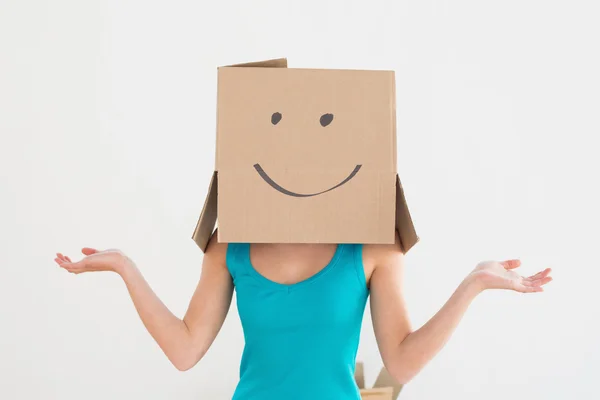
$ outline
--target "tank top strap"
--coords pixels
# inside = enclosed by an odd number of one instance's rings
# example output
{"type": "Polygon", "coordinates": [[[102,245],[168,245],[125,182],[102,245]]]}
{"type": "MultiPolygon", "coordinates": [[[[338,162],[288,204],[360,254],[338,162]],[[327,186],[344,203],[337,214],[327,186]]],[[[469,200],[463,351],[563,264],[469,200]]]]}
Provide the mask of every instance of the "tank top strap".
{"type": "Polygon", "coordinates": [[[235,280],[236,276],[245,269],[245,266],[247,261],[249,244],[247,243],[228,243],[228,246],[226,254],[226,264],[231,276],[235,280]]]}
{"type": "Polygon", "coordinates": [[[367,285],[363,261],[363,244],[340,244],[340,246],[344,246],[345,248],[343,252],[344,256],[344,264],[351,269],[353,274],[355,274],[358,281],[360,287],[367,289],[367,285]]]}

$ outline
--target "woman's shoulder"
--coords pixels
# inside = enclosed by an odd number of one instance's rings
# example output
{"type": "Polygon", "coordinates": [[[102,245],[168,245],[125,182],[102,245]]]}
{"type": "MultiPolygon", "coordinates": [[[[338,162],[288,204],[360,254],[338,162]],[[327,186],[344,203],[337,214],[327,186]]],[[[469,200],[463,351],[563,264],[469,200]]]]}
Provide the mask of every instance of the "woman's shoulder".
{"type": "Polygon", "coordinates": [[[365,268],[374,269],[380,266],[389,265],[396,265],[404,259],[404,253],[398,233],[396,231],[395,238],[395,242],[392,244],[363,244],[363,263],[365,264],[365,268]]]}
{"type": "Polygon", "coordinates": [[[227,256],[228,244],[226,243],[219,242],[218,237],[218,230],[215,230],[208,242],[206,250],[205,249],[204,259],[207,260],[207,258],[212,262],[225,266],[227,256]]]}

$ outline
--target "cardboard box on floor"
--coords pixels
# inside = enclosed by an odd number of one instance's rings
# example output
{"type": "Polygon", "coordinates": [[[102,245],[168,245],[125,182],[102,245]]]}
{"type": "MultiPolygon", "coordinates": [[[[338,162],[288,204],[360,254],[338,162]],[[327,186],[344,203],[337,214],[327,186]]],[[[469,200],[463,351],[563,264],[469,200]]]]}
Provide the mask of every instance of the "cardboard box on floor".
{"type": "Polygon", "coordinates": [[[220,242],[282,243],[393,243],[397,230],[404,252],[408,251],[418,240],[396,169],[395,75],[393,71],[302,69],[287,68],[286,58],[260,62],[227,66],[218,69],[216,164],[203,209],[193,235],[195,242],[204,251],[218,219],[218,238],[220,242]]]}
{"type": "Polygon", "coordinates": [[[364,367],[363,363],[356,363],[355,370],[355,380],[360,390],[361,398],[363,400],[393,400],[397,399],[403,386],[395,381],[384,366],[380,371],[375,383],[371,389],[366,389],[364,381],[364,367]]]}

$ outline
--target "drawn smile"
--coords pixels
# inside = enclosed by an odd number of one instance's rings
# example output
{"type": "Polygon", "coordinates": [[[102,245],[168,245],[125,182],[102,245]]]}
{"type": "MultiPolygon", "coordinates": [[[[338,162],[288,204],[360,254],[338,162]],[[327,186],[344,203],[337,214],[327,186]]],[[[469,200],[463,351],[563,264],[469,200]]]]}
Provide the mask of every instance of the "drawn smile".
{"type": "Polygon", "coordinates": [[[278,184],[272,179],[268,175],[258,163],[254,165],[254,167],[263,180],[272,187],[276,190],[280,192],[289,196],[298,197],[310,197],[322,194],[333,190],[341,186],[351,180],[358,172],[361,169],[362,165],[357,165],[351,173],[343,180],[334,186],[330,188],[320,192],[310,194],[306,194],[296,193],[288,190],[284,188],[278,184]]]}

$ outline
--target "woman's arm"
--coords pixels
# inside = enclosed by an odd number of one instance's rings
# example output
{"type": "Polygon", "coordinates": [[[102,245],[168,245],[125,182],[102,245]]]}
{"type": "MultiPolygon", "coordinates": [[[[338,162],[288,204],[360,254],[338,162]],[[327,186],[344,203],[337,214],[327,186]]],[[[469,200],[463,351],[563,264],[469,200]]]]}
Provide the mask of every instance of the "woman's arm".
{"type": "Polygon", "coordinates": [[[485,289],[510,289],[525,293],[542,291],[542,286],[550,281],[550,268],[528,278],[523,278],[511,270],[521,264],[516,260],[501,262],[488,262],[480,263],[473,272],[465,278],[442,308],[425,324],[415,331],[411,329],[402,293],[402,281],[404,258],[398,240],[395,245],[385,246],[372,246],[365,251],[365,255],[373,260],[375,267],[370,279],[371,297],[371,310],[376,339],[386,368],[401,384],[411,380],[444,346],[457,326],[473,299],[485,289]]]}
{"type": "Polygon", "coordinates": [[[204,256],[201,277],[184,318],[180,319],[171,313],[153,291],[134,263],[118,250],[99,251],[88,248],[82,249],[86,257],[78,262],[71,262],[68,257],[58,254],[55,261],[62,267],[73,273],[96,271],[113,271],[118,273],[123,279],[136,309],[145,327],[175,367],[183,371],[191,368],[204,356],[221,328],[230,306],[233,290],[232,280],[225,263],[227,244],[218,243],[214,234],[204,256]]]}

